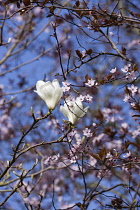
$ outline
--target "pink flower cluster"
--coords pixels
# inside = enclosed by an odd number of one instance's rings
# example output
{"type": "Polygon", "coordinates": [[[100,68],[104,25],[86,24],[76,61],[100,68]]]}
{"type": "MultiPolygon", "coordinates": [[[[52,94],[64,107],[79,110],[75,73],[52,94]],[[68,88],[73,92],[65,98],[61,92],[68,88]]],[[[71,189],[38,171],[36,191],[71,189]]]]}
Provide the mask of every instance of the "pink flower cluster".
{"type": "Polygon", "coordinates": [[[90,95],[88,94],[84,96],[82,95],[81,95],[77,98],[81,101],[85,101],[84,100],[89,103],[92,102],[93,97],[90,95]]]}
{"type": "Polygon", "coordinates": [[[83,130],[83,135],[87,137],[92,137],[92,133],[90,129],[86,128],[83,130]]]}
{"type": "Polygon", "coordinates": [[[70,83],[67,81],[63,82],[62,81],[63,87],[62,86],[63,92],[68,92],[70,89],[70,83]]]}

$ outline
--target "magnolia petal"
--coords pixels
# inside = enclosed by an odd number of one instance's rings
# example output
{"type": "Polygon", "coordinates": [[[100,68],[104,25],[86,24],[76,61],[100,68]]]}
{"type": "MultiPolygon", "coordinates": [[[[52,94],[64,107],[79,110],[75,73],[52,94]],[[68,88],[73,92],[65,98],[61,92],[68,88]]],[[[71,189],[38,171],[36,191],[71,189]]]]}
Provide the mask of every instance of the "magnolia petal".
{"type": "Polygon", "coordinates": [[[60,106],[60,110],[65,117],[69,119],[68,116],[68,111],[64,106],[60,106]]]}
{"type": "Polygon", "coordinates": [[[70,122],[74,125],[77,121],[79,118],[77,118],[77,116],[70,111],[68,114],[69,117],[68,118],[70,122]]]}
{"type": "Polygon", "coordinates": [[[74,108],[73,106],[73,111],[78,118],[80,118],[84,113],[85,115],[85,112],[82,105],[80,104],[81,105],[75,104],[74,108]]]}
{"type": "Polygon", "coordinates": [[[59,88],[55,90],[54,93],[54,97],[55,95],[54,99],[54,103],[57,104],[60,100],[63,94],[63,92],[62,88],[59,88]]]}
{"type": "Polygon", "coordinates": [[[73,124],[75,124],[77,122],[78,118],[77,117],[73,112],[70,106],[67,106],[65,103],[64,107],[62,106],[61,105],[60,110],[65,117],[68,118],[69,121],[73,124]]]}
{"type": "Polygon", "coordinates": [[[60,88],[60,87],[59,83],[57,79],[55,79],[52,81],[52,85],[53,85],[55,89],[60,88]]]}
{"type": "Polygon", "coordinates": [[[88,107],[84,108],[83,109],[83,105],[81,101],[77,99],[76,101],[71,101],[67,99],[64,105],[64,107],[62,106],[61,105],[60,110],[65,117],[69,119],[68,120],[74,125],[77,122],[79,118],[83,117],[87,112],[88,111],[88,107]]]}
{"type": "Polygon", "coordinates": [[[84,111],[82,115],[80,116],[83,117],[87,112],[89,107],[85,107],[87,108],[84,108],[84,111]]]}
{"type": "Polygon", "coordinates": [[[38,81],[37,81],[36,85],[36,89],[38,89],[33,91],[36,92],[44,101],[45,99],[41,91],[41,87],[45,84],[45,82],[40,80],[38,81]]]}
{"type": "Polygon", "coordinates": [[[45,82],[41,80],[39,80],[38,82],[37,80],[36,87],[37,91],[41,89],[39,88],[46,83],[45,82]]]}

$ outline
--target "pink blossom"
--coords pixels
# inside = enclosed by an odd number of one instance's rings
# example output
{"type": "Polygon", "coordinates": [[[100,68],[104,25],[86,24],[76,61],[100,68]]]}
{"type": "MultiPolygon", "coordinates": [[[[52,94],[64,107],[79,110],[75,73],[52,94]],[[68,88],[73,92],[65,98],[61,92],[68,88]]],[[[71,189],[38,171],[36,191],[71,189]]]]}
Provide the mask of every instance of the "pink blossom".
{"type": "Polygon", "coordinates": [[[67,98],[67,102],[75,102],[75,97],[71,95],[67,98]]]}
{"type": "Polygon", "coordinates": [[[130,104],[132,108],[135,108],[136,106],[136,104],[134,102],[130,104]]]}
{"type": "Polygon", "coordinates": [[[71,164],[72,163],[76,163],[77,157],[78,156],[73,155],[70,159],[71,164]]]}
{"type": "Polygon", "coordinates": [[[45,159],[44,164],[48,165],[52,165],[56,163],[58,163],[58,159],[60,158],[60,154],[58,154],[56,155],[50,156],[45,159]]]}
{"type": "Polygon", "coordinates": [[[71,83],[67,82],[69,81],[65,81],[61,83],[64,85],[62,86],[70,86],[71,83]]]}
{"type": "Polygon", "coordinates": [[[70,89],[70,87],[68,86],[63,86],[62,88],[63,92],[68,92],[70,89]]]}
{"type": "Polygon", "coordinates": [[[114,69],[110,70],[110,74],[111,72],[112,74],[116,72],[116,66],[114,69]]]}
{"type": "Polygon", "coordinates": [[[132,136],[134,138],[136,138],[139,134],[140,136],[140,128],[138,129],[133,131],[132,136]]]}
{"type": "Polygon", "coordinates": [[[138,89],[138,87],[137,87],[132,84],[130,88],[129,86],[128,89],[131,91],[132,95],[133,96],[134,96],[138,89]]]}
{"type": "Polygon", "coordinates": [[[91,156],[90,157],[89,162],[90,166],[96,167],[95,166],[97,162],[97,160],[91,156]]]}
{"type": "Polygon", "coordinates": [[[114,34],[113,32],[109,32],[109,34],[111,37],[115,35],[114,34]]]}
{"type": "Polygon", "coordinates": [[[96,81],[92,79],[88,79],[88,82],[84,84],[90,87],[95,86],[93,85],[97,85],[96,81]]]}
{"type": "Polygon", "coordinates": [[[128,71],[128,66],[125,65],[122,69],[121,67],[121,71],[123,71],[125,73],[129,72],[128,71]]]}
{"type": "Polygon", "coordinates": [[[132,40],[128,45],[127,44],[128,48],[131,48],[136,45],[140,45],[140,39],[136,40],[132,40]]]}
{"type": "Polygon", "coordinates": [[[94,128],[96,125],[96,123],[91,124],[93,125],[94,128]]]}
{"type": "Polygon", "coordinates": [[[110,150],[115,148],[116,149],[121,149],[122,145],[122,141],[120,140],[116,140],[108,142],[107,141],[106,145],[109,150],[110,148],[110,150]]]}
{"type": "Polygon", "coordinates": [[[126,94],[123,100],[124,102],[128,102],[128,101],[130,98],[131,97],[127,94],[126,94]]]}
{"type": "Polygon", "coordinates": [[[67,81],[63,82],[62,81],[63,87],[62,86],[63,92],[66,92],[70,90],[70,83],[67,81]]]}
{"type": "Polygon", "coordinates": [[[36,7],[35,9],[34,7],[33,13],[34,11],[34,15],[36,15],[36,16],[43,12],[43,11],[40,7],[36,7]]]}
{"type": "Polygon", "coordinates": [[[102,133],[97,136],[93,138],[93,143],[98,142],[101,140],[106,136],[104,135],[106,134],[102,133]]]}
{"type": "Polygon", "coordinates": [[[29,197],[31,198],[28,197],[27,198],[23,198],[23,199],[25,203],[29,203],[29,204],[34,206],[38,205],[39,202],[36,197],[31,197],[33,198],[29,197]]]}
{"type": "Polygon", "coordinates": [[[91,95],[87,94],[85,97],[88,102],[91,102],[93,97],[91,95]]]}
{"type": "Polygon", "coordinates": [[[136,74],[133,70],[132,72],[128,72],[126,75],[126,79],[131,81],[136,79],[136,74]]]}
{"type": "Polygon", "coordinates": [[[84,136],[91,137],[92,137],[92,134],[90,129],[86,128],[83,130],[83,131],[84,136]]]}
{"type": "Polygon", "coordinates": [[[106,155],[106,158],[111,159],[109,160],[113,159],[113,157],[111,153],[109,151],[106,155]]]}
{"type": "Polygon", "coordinates": [[[86,96],[81,95],[77,98],[81,101],[84,101],[85,97],[86,96]]]}
{"type": "Polygon", "coordinates": [[[126,129],[127,127],[128,129],[128,124],[124,122],[124,123],[121,124],[122,128],[126,129]]]}

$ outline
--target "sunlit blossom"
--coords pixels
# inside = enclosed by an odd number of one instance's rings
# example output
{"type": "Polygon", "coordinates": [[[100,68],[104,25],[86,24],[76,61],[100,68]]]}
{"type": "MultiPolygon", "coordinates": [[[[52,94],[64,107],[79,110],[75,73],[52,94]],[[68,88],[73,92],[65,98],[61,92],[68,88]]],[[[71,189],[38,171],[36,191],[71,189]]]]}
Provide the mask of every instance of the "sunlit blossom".
{"type": "Polygon", "coordinates": [[[127,47],[128,45],[128,48],[131,48],[135,46],[136,45],[140,45],[140,39],[136,39],[138,40],[133,40],[129,43],[128,43],[127,47]]]}
{"type": "Polygon", "coordinates": [[[115,35],[114,34],[113,32],[109,32],[109,34],[111,37],[115,35]]]}
{"type": "Polygon", "coordinates": [[[64,85],[62,86],[70,86],[71,83],[67,82],[69,81],[65,81],[61,83],[64,85]]]}
{"type": "Polygon", "coordinates": [[[84,101],[85,97],[86,96],[81,95],[77,98],[81,101],[84,101]]]}
{"type": "Polygon", "coordinates": [[[95,86],[93,85],[97,85],[96,80],[90,79],[89,78],[87,83],[84,84],[90,87],[95,86]]]}
{"type": "Polygon", "coordinates": [[[112,149],[121,149],[122,145],[122,141],[120,140],[113,140],[115,141],[106,142],[106,144],[107,148],[111,150],[112,149]]]}
{"type": "Polygon", "coordinates": [[[121,127],[125,129],[128,128],[128,124],[125,122],[121,124],[121,127]]]}
{"type": "Polygon", "coordinates": [[[138,87],[133,85],[132,83],[131,87],[129,87],[127,88],[131,91],[132,95],[133,97],[138,90],[138,87]]]}
{"type": "Polygon", "coordinates": [[[125,65],[122,69],[121,67],[121,71],[124,71],[122,72],[127,73],[128,72],[130,67],[131,67],[131,64],[127,64],[129,65],[125,65]]]}
{"type": "Polygon", "coordinates": [[[133,71],[129,72],[126,74],[126,80],[127,80],[131,81],[136,79],[136,73],[133,71]]]}
{"type": "Polygon", "coordinates": [[[93,98],[91,95],[87,94],[85,97],[85,99],[89,102],[91,102],[93,98]]]}
{"type": "Polygon", "coordinates": [[[83,130],[83,135],[87,137],[92,137],[92,134],[90,129],[86,128],[83,130]]]}
{"type": "Polygon", "coordinates": [[[125,96],[123,100],[124,102],[128,102],[128,101],[130,98],[131,97],[127,94],[125,94],[125,96]]]}
{"type": "Polygon", "coordinates": [[[135,138],[139,135],[140,135],[140,128],[139,128],[135,130],[134,130],[132,134],[132,137],[135,138]]]}
{"type": "Polygon", "coordinates": [[[63,92],[68,92],[70,89],[70,87],[68,86],[63,86],[62,88],[63,92]]]}
{"type": "Polygon", "coordinates": [[[110,74],[111,72],[112,74],[116,72],[116,66],[114,69],[110,70],[110,74]]]}
{"type": "Polygon", "coordinates": [[[137,105],[133,102],[130,104],[132,108],[135,108],[136,106],[137,105]]]}

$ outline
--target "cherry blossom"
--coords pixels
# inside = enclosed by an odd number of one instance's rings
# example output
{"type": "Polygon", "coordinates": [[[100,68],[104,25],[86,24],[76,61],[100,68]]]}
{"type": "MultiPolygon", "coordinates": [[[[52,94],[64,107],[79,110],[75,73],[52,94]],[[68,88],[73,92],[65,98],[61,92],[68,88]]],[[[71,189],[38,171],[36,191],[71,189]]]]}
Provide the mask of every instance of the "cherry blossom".
{"type": "Polygon", "coordinates": [[[136,79],[136,73],[133,71],[129,72],[126,74],[126,80],[127,80],[131,81],[136,79]]]}
{"type": "Polygon", "coordinates": [[[116,66],[114,69],[110,70],[110,74],[111,72],[112,74],[116,72],[116,66]]]}
{"type": "Polygon", "coordinates": [[[84,101],[85,97],[86,96],[80,95],[81,96],[77,97],[80,101],[84,101]]]}
{"type": "Polygon", "coordinates": [[[131,48],[135,46],[136,45],[140,45],[140,39],[136,39],[138,40],[133,40],[129,43],[128,43],[127,47],[128,45],[128,48],[131,48]]]}
{"type": "Polygon", "coordinates": [[[107,148],[111,150],[112,149],[120,149],[122,146],[122,141],[120,140],[113,140],[115,141],[110,142],[112,141],[108,142],[106,142],[106,144],[107,148]]]}
{"type": "Polygon", "coordinates": [[[87,83],[84,84],[90,87],[95,86],[93,85],[97,85],[97,84],[96,80],[90,79],[89,78],[87,83]]]}
{"type": "Polygon", "coordinates": [[[121,69],[122,72],[127,73],[128,72],[130,67],[131,67],[131,64],[127,64],[129,65],[126,65],[122,68],[121,69]]]}
{"type": "Polygon", "coordinates": [[[92,102],[93,97],[90,95],[88,93],[85,97],[85,98],[88,102],[92,102]]]}
{"type": "Polygon", "coordinates": [[[68,86],[63,86],[62,88],[63,92],[68,92],[70,89],[70,87],[68,86]]]}
{"type": "Polygon", "coordinates": [[[98,135],[93,138],[93,143],[98,142],[105,138],[107,136],[103,133],[102,133],[98,135]]]}
{"type": "Polygon", "coordinates": [[[111,37],[115,35],[114,34],[113,32],[109,32],[109,34],[111,37]]]}
{"type": "Polygon", "coordinates": [[[132,137],[135,138],[139,135],[140,135],[140,127],[138,125],[138,128],[132,132],[132,137]]]}
{"type": "Polygon", "coordinates": [[[133,97],[138,90],[138,87],[133,85],[132,83],[131,87],[129,87],[127,88],[131,91],[132,95],[133,97]]]}
{"type": "Polygon", "coordinates": [[[136,105],[133,101],[131,104],[130,102],[131,107],[134,108],[136,107],[136,105]]]}
{"type": "Polygon", "coordinates": [[[121,124],[121,127],[125,129],[129,128],[128,127],[128,124],[125,122],[121,124]]]}
{"type": "Polygon", "coordinates": [[[123,100],[124,102],[128,102],[128,101],[130,98],[129,94],[125,94],[125,96],[123,100]]]}
{"type": "Polygon", "coordinates": [[[88,137],[92,137],[92,134],[90,129],[86,128],[83,130],[83,132],[84,136],[88,137]]]}
{"type": "Polygon", "coordinates": [[[106,154],[106,158],[110,159],[111,161],[113,159],[113,155],[109,152],[106,154]]]}
{"type": "Polygon", "coordinates": [[[63,86],[62,85],[63,92],[66,92],[70,90],[70,83],[67,81],[62,82],[63,86]]]}

